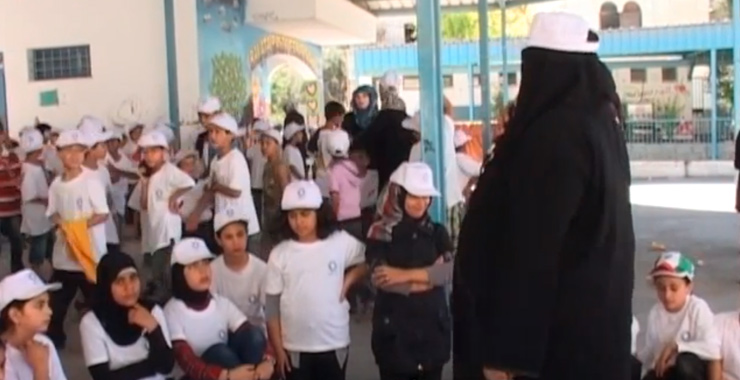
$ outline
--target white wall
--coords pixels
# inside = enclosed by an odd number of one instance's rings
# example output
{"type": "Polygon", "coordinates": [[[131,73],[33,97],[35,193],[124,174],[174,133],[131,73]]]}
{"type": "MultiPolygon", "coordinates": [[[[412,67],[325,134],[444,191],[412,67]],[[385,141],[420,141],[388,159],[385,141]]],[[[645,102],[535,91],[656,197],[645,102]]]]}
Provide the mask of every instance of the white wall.
{"type": "MultiPolygon", "coordinates": [[[[74,127],[82,115],[91,114],[110,121],[123,122],[132,118],[148,123],[168,112],[166,51],[163,1],[147,0],[104,1],[98,0],[36,0],[30,1],[0,0],[0,14],[4,16],[0,26],[0,51],[4,52],[9,129],[15,134],[25,125],[31,124],[36,117],[59,127],[74,127]],[[90,44],[92,77],[88,78],[41,81],[29,81],[28,49],[59,47],[90,44]],[[39,92],[57,89],[61,105],[53,107],[39,107],[39,92]]],[[[187,54],[187,48],[183,48],[183,54],[187,54]]],[[[186,89],[192,84],[183,84],[186,89]]],[[[181,64],[187,70],[188,64],[181,64]]]]}

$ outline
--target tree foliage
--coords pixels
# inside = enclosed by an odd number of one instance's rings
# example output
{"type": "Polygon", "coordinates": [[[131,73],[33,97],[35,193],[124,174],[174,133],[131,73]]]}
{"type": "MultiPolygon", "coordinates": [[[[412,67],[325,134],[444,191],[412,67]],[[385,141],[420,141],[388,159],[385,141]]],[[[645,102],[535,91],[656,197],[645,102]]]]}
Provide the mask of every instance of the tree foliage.
{"type": "Polygon", "coordinates": [[[347,66],[344,54],[340,49],[327,49],[324,54],[323,70],[324,90],[326,101],[334,100],[343,104],[347,104],[348,79],[347,66]]]}
{"type": "Polygon", "coordinates": [[[285,105],[291,105],[297,106],[302,103],[301,95],[301,91],[303,83],[303,78],[293,69],[288,65],[280,65],[270,77],[271,87],[270,96],[271,100],[270,111],[272,121],[281,123],[285,116],[285,105]]]}
{"type": "Polygon", "coordinates": [[[246,103],[248,94],[246,73],[241,59],[238,55],[224,52],[221,52],[213,57],[212,62],[213,69],[210,87],[211,94],[219,98],[221,101],[223,109],[238,118],[241,114],[246,103]]]}
{"type": "MultiPolygon", "coordinates": [[[[478,40],[480,35],[479,26],[479,20],[477,12],[451,12],[442,14],[441,25],[443,40],[478,40]]],[[[524,36],[528,33],[530,22],[529,12],[527,6],[521,6],[507,9],[506,16],[507,36],[512,37],[524,36]]],[[[502,33],[501,12],[498,10],[489,12],[489,36],[493,38],[499,38],[502,33]]]]}

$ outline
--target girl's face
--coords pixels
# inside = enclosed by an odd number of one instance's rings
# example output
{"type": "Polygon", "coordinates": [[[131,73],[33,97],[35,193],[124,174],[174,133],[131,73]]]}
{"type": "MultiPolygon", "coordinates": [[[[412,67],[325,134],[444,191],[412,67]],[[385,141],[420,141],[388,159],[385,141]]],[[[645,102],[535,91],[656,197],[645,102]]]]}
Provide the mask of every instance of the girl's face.
{"type": "Polygon", "coordinates": [[[101,160],[105,158],[107,154],[107,144],[104,142],[100,143],[98,143],[93,146],[90,150],[89,155],[96,160],[101,160]]]}
{"type": "Polygon", "coordinates": [[[158,166],[165,161],[165,154],[166,150],[161,147],[149,147],[143,149],[143,156],[145,163],[148,167],[153,168],[158,166]]]}
{"type": "Polygon", "coordinates": [[[196,165],[196,162],[195,157],[190,156],[192,157],[183,158],[178,165],[179,168],[186,173],[192,177],[194,177],[196,165]]]}
{"type": "Polygon", "coordinates": [[[46,331],[49,325],[52,313],[49,303],[49,297],[48,293],[44,293],[24,303],[22,307],[11,309],[8,315],[14,326],[24,331],[31,331],[37,333],[41,333],[46,331]]]}
{"type": "Polygon", "coordinates": [[[688,297],[691,293],[693,286],[691,282],[683,278],[679,278],[666,276],[661,276],[654,279],[654,283],[658,298],[667,311],[672,312],[676,312],[681,310],[685,304],[688,297]]]}
{"type": "Polygon", "coordinates": [[[136,305],[139,299],[141,285],[138,273],[135,268],[128,268],[121,271],[111,286],[111,293],[114,301],[118,304],[125,307],[132,307],[136,305]]]}
{"type": "Polygon", "coordinates": [[[58,150],[58,155],[63,165],[67,169],[76,169],[80,167],[84,159],[86,148],[80,145],[73,145],[62,148],[58,150]]]}
{"type": "Polygon", "coordinates": [[[238,255],[243,254],[247,246],[247,238],[248,238],[246,225],[241,222],[234,222],[223,227],[219,232],[217,236],[217,241],[222,248],[225,255],[238,255]]]}
{"type": "Polygon", "coordinates": [[[422,218],[426,213],[431,202],[431,197],[421,197],[409,194],[405,197],[404,205],[404,209],[406,213],[411,217],[417,219],[422,218]]]}
{"type": "Polygon", "coordinates": [[[368,94],[364,92],[358,92],[354,97],[354,102],[357,108],[361,110],[365,109],[369,106],[370,102],[370,98],[368,94]]]}
{"type": "Polygon", "coordinates": [[[211,274],[210,260],[201,260],[184,267],[184,276],[189,287],[195,291],[206,291],[210,289],[212,272],[211,274]]]}
{"type": "Polygon", "coordinates": [[[143,130],[143,126],[135,126],[129,133],[129,135],[132,141],[136,142],[139,138],[141,135],[143,130]]]}
{"type": "Polygon", "coordinates": [[[265,135],[261,137],[260,142],[261,149],[263,156],[268,157],[272,157],[276,155],[279,148],[278,142],[271,137],[265,135]]]}
{"type": "Polygon", "coordinates": [[[121,145],[121,140],[117,139],[112,139],[107,141],[107,145],[108,151],[112,153],[116,152],[120,149],[121,145]]]}
{"type": "Polygon", "coordinates": [[[221,148],[231,146],[232,137],[231,133],[221,128],[214,126],[210,126],[208,129],[208,135],[210,143],[215,147],[221,148]]]}
{"type": "Polygon", "coordinates": [[[316,210],[302,209],[298,210],[290,210],[288,213],[288,219],[290,227],[297,236],[299,241],[310,241],[316,239],[317,227],[317,214],[316,210]]]}

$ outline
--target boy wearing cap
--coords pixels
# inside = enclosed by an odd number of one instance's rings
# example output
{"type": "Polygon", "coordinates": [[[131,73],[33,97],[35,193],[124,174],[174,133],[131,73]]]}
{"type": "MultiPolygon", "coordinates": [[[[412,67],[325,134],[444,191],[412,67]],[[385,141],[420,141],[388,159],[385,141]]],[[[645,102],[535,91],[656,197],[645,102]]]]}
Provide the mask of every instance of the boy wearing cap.
{"type": "Polygon", "coordinates": [[[695,268],[690,259],[678,252],[665,252],[657,259],[650,275],[657,292],[659,302],[651,310],[648,316],[645,343],[638,357],[647,373],[643,379],[648,380],[660,379],[671,380],[719,380],[721,371],[719,367],[720,353],[720,341],[714,323],[714,316],[711,309],[704,300],[692,294],[695,268]]]}
{"type": "Polygon", "coordinates": [[[138,169],[134,163],[123,153],[121,149],[124,132],[117,128],[111,132],[110,137],[107,141],[107,145],[106,166],[111,175],[113,189],[112,193],[113,199],[113,214],[116,225],[119,238],[122,237],[123,228],[126,211],[126,202],[130,184],[135,185],[139,178],[138,169]]]}
{"type": "Polygon", "coordinates": [[[328,171],[329,189],[332,208],[341,227],[359,240],[364,241],[362,234],[361,207],[360,209],[362,179],[356,163],[349,158],[350,141],[349,136],[344,130],[336,130],[329,133],[327,139],[328,149],[331,156],[331,163],[328,171]]]}
{"type": "Polygon", "coordinates": [[[147,231],[148,237],[143,244],[142,250],[150,255],[145,256],[144,264],[149,273],[150,282],[147,291],[152,297],[154,301],[163,304],[169,299],[170,291],[169,263],[173,244],[181,239],[182,233],[182,220],[179,214],[180,198],[196,184],[193,179],[166,159],[168,144],[165,136],[158,131],[152,131],[143,135],[139,140],[138,144],[143,153],[143,161],[147,169],[140,179],[138,199],[132,195],[129,203],[138,201],[140,209],[146,213],[146,218],[142,220],[142,228],[147,231]]]}
{"type": "Polygon", "coordinates": [[[458,173],[459,186],[466,200],[468,198],[473,189],[481,170],[481,163],[476,160],[465,152],[465,146],[472,139],[471,136],[464,131],[459,129],[455,131],[454,139],[454,143],[456,151],[456,161],[458,173]]]}
{"type": "MultiPolygon", "coordinates": [[[[190,176],[195,181],[195,185],[181,197],[180,214],[184,221],[192,214],[204,192],[207,184],[200,174],[201,168],[197,152],[193,150],[181,150],[176,155],[173,162],[178,168],[190,176]]],[[[201,213],[199,223],[196,231],[192,232],[188,231],[185,225],[182,226],[183,237],[200,237],[205,241],[209,249],[214,253],[219,252],[218,245],[215,240],[213,230],[213,212],[212,207],[208,207],[201,213]]]]}
{"type": "Polygon", "coordinates": [[[266,131],[262,134],[260,143],[263,155],[267,161],[265,165],[263,176],[263,194],[262,217],[264,229],[261,238],[260,245],[262,257],[266,259],[270,251],[275,243],[282,227],[279,223],[281,213],[280,204],[283,195],[283,191],[290,181],[290,170],[287,164],[283,161],[280,146],[281,137],[280,132],[273,128],[266,131]]]}
{"type": "Polygon", "coordinates": [[[262,260],[249,252],[247,244],[248,230],[246,216],[234,209],[228,209],[214,216],[214,229],[218,243],[222,250],[223,254],[212,261],[211,266],[213,273],[212,291],[225,297],[231,301],[245,314],[252,325],[265,329],[264,302],[264,282],[267,270],[267,264],[262,260]]]}
{"type": "Polygon", "coordinates": [[[22,200],[22,215],[21,232],[29,238],[29,262],[33,270],[39,274],[45,259],[51,260],[54,238],[51,221],[46,217],[46,209],[48,202],[49,185],[42,159],[44,145],[43,137],[39,131],[31,131],[22,135],[20,139],[20,147],[25,153],[26,158],[22,166],[21,194],[22,200]]]}
{"type": "MultiPolygon", "coordinates": [[[[111,174],[104,164],[107,153],[107,141],[110,136],[110,132],[97,132],[91,131],[85,134],[91,146],[85,154],[85,159],[83,163],[86,169],[95,174],[104,188],[109,209],[113,211],[113,187],[111,174]]],[[[119,252],[120,246],[120,242],[117,229],[114,218],[110,214],[105,223],[107,253],[119,252]]]]}
{"type": "Polygon", "coordinates": [[[70,304],[79,290],[85,299],[90,299],[93,287],[95,264],[107,251],[106,243],[105,224],[110,212],[106,198],[105,189],[96,175],[83,166],[85,154],[91,143],[80,130],[67,130],[62,132],[56,144],[65,171],[50,184],[46,216],[59,227],[52,255],[53,272],[52,281],[61,283],[62,288],[53,294],[50,302],[53,313],[48,334],[58,348],[63,348],[67,340],[63,324],[70,304]],[[80,242],[77,229],[81,221],[87,224],[81,227],[87,229],[87,240],[91,246],[83,246],[85,242],[80,242]],[[67,228],[73,234],[68,237],[67,228]]]}
{"type": "Polygon", "coordinates": [[[262,203],[263,181],[264,170],[267,160],[262,153],[261,144],[260,140],[262,133],[272,128],[266,121],[257,119],[254,123],[246,138],[246,156],[250,170],[251,180],[251,190],[257,216],[260,224],[262,225],[262,203]]]}
{"type": "Polygon", "coordinates": [[[304,158],[299,147],[300,145],[305,144],[305,126],[294,122],[286,124],[283,137],[285,141],[285,147],[283,151],[283,158],[285,162],[290,168],[293,179],[299,180],[306,179],[306,167],[304,158]]]}

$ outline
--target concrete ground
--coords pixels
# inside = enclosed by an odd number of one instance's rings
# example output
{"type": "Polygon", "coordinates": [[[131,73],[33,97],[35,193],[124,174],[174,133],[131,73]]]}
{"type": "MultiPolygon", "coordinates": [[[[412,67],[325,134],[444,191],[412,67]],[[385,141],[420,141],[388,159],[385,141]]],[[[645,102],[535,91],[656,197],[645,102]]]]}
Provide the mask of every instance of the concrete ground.
{"type": "MultiPolygon", "coordinates": [[[[702,264],[697,271],[697,283],[696,292],[710,303],[715,312],[731,310],[738,308],[740,271],[739,266],[740,228],[734,210],[734,184],[728,179],[710,180],[704,179],[699,181],[683,180],[679,182],[644,182],[633,185],[632,196],[637,244],[635,267],[638,276],[635,283],[634,310],[640,322],[644,325],[647,312],[656,300],[645,277],[656,256],[650,249],[653,243],[665,244],[668,248],[686,253],[702,264]]],[[[370,348],[370,325],[367,319],[363,321],[355,321],[352,326],[352,345],[347,378],[353,380],[369,380],[378,378],[370,348]]],[[[71,312],[66,325],[70,338],[67,349],[60,353],[69,379],[80,380],[89,379],[81,357],[77,327],[79,316],[71,312]]],[[[136,241],[125,245],[127,252],[136,252],[136,241]]],[[[8,259],[3,257],[2,263],[3,273],[7,273],[8,259]]],[[[450,379],[450,369],[446,368],[446,379],[450,379]]]]}

